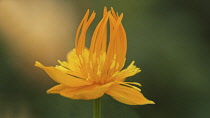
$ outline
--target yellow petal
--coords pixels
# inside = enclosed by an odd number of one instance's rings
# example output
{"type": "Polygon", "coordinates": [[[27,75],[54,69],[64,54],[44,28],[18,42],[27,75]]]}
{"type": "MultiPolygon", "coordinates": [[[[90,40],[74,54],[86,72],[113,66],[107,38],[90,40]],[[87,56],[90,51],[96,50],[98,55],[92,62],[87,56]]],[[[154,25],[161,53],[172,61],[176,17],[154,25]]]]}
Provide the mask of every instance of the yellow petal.
{"type": "Polygon", "coordinates": [[[150,104],[154,104],[154,102],[149,100],[144,97],[142,93],[132,88],[117,84],[116,84],[112,86],[111,86],[107,92],[106,93],[113,97],[116,100],[125,104],[132,105],[139,105],[150,104]]]}
{"type": "Polygon", "coordinates": [[[61,90],[66,89],[64,88],[68,88],[67,87],[61,84],[60,84],[58,85],[57,85],[53,87],[48,90],[47,91],[48,94],[59,94],[61,90]]]}
{"type": "Polygon", "coordinates": [[[73,87],[78,87],[87,85],[91,85],[92,83],[92,82],[82,79],[71,76],[64,73],[58,70],[54,67],[50,66],[51,67],[47,67],[43,65],[39,62],[36,62],[35,65],[36,66],[43,69],[53,80],[57,82],[66,86],[73,87]]]}
{"type": "Polygon", "coordinates": [[[65,89],[61,91],[60,90],[60,95],[73,99],[80,99],[87,100],[96,99],[104,95],[104,94],[112,84],[113,83],[108,83],[110,84],[100,85],[94,85],[82,87],[76,88],[70,88],[70,87],[65,89]]]}

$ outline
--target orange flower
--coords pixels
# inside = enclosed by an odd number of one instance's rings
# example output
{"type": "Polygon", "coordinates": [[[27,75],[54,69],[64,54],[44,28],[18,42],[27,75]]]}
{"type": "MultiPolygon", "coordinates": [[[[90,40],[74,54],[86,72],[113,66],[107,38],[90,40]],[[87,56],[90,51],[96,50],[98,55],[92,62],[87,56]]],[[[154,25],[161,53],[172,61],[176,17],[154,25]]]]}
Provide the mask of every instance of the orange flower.
{"type": "Polygon", "coordinates": [[[111,96],[118,101],[126,104],[133,105],[154,104],[154,102],[149,100],[144,97],[137,86],[142,86],[138,83],[134,82],[123,82],[126,78],[134,75],[141,70],[135,66],[133,61],[127,68],[123,69],[126,58],[127,44],[126,33],[123,26],[121,22],[123,17],[123,14],[118,15],[112,8],[108,12],[105,6],[104,10],[103,17],[96,27],[91,40],[90,48],[88,50],[85,46],[86,37],[86,33],[90,25],[95,17],[96,13],[92,13],[88,19],[89,9],[86,13],[79,26],[76,34],[75,49],[68,53],[67,58],[67,62],[63,61],[58,61],[60,65],[47,67],[38,62],[36,62],[35,66],[42,68],[53,80],[59,83],[59,85],[57,85],[48,90],[47,93],[59,94],[66,97],[73,99],[81,99],[85,100],[96,99],[103,96],[105,93],[111,96]],[[107,30],[108,20],[109,22],[109,41],[107,41],[108,33],[107,35],[107,30]]]}

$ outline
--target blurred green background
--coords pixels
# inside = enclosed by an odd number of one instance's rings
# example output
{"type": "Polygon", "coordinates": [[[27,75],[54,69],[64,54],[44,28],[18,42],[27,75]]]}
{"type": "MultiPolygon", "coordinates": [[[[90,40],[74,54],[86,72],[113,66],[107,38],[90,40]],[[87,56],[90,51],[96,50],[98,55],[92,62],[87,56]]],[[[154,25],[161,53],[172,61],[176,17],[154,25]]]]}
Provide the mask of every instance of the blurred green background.
{"type": "MultiPolygon", "coordinates": [[[[143,85],[142,92],[147,98],[156,102],[156,105],[132,106],[127,105],[117,102],[106,94],[103,98],[102,111],[103,118],[210,118],[209,108],[210,104],[209,62],[210,58],[209,52],[210,24],[210,1],[206,0],[108,0],[30,0],[1,0],[0,3],[0,118],[92,118],[92,101],[73,100],[57,95],[47,95],[46,90],[57,84],[40,69],[33,66],[36,60],[48,65],[56,65],[58,59],[65,60],[66,53],[72,49],[74,45],[74,39],[76,30],[79,23],[87,9],[93,10],[98,14],[94,24],[98,22],[101,17],[103,6],[112,7],[120,13],[124,13],[123,23],[127,33],[128,41],[127,66],[132,60],[136,60],[136,65],[142,69],[142,72],[126,80],[139,82],[143,85]]],[[[90,27],[89,38],[94,27],[90,27]]]]}

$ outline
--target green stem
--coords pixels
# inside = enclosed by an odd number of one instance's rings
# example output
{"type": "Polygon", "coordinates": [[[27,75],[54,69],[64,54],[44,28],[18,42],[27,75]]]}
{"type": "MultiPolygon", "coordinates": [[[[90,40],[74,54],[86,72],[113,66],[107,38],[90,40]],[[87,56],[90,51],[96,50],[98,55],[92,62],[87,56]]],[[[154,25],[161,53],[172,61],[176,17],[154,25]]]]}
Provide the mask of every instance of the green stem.
{"type": "Polygon", "coordinates": [[[101,118],[101,98],[97,98],[99,99],[95,99],[93,102],[93,118],[101,118]]]}

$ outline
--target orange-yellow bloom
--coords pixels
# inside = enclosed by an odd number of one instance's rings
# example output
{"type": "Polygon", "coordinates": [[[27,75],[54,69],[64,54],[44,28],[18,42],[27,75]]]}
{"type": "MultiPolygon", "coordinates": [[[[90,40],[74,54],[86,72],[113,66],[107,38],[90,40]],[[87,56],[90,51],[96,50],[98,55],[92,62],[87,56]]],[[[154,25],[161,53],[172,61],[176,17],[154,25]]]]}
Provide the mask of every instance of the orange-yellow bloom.
{"type": "Polygon", "coordinates": [[[119,15],[112,8],[108,12],[105,6],[103,14],[103,17],[96,27],[92,37],[91,43],[89,49],[85,47],[86,33],[90,25],[94,19],[96,14],[94,12],[89,16],[89,10],[87,11],[78,28],[76,35],[75,47],[72,51],[68,53],[67,58],[67,62],[63,61],[58,61],[60,65],[53,67],[51,66],[47,67],[43,65],[39,62],[36,62],[35,66],[42,68],[53,80],[59,83],[59,85],[57,85],[48,90],[47,93],[59,94],[66,97],[73,99],[81,99],[85,100],[96,99],[103,96],[105,93],[111,96],[118,101],[126,104],[133,105],[154,104],[154,102],[149,100],[144,97],[137,86],[142,86],[136,82],[123,82],[126,78],[134,75],[141,70],[135,66],[133,61],[127,68],[123,69],[126,58],[127,44],[126,33],[122,24],[123,13],[119,15]],[[108,40],[107,25],[109,25],[109,40],[108,40]]]}

